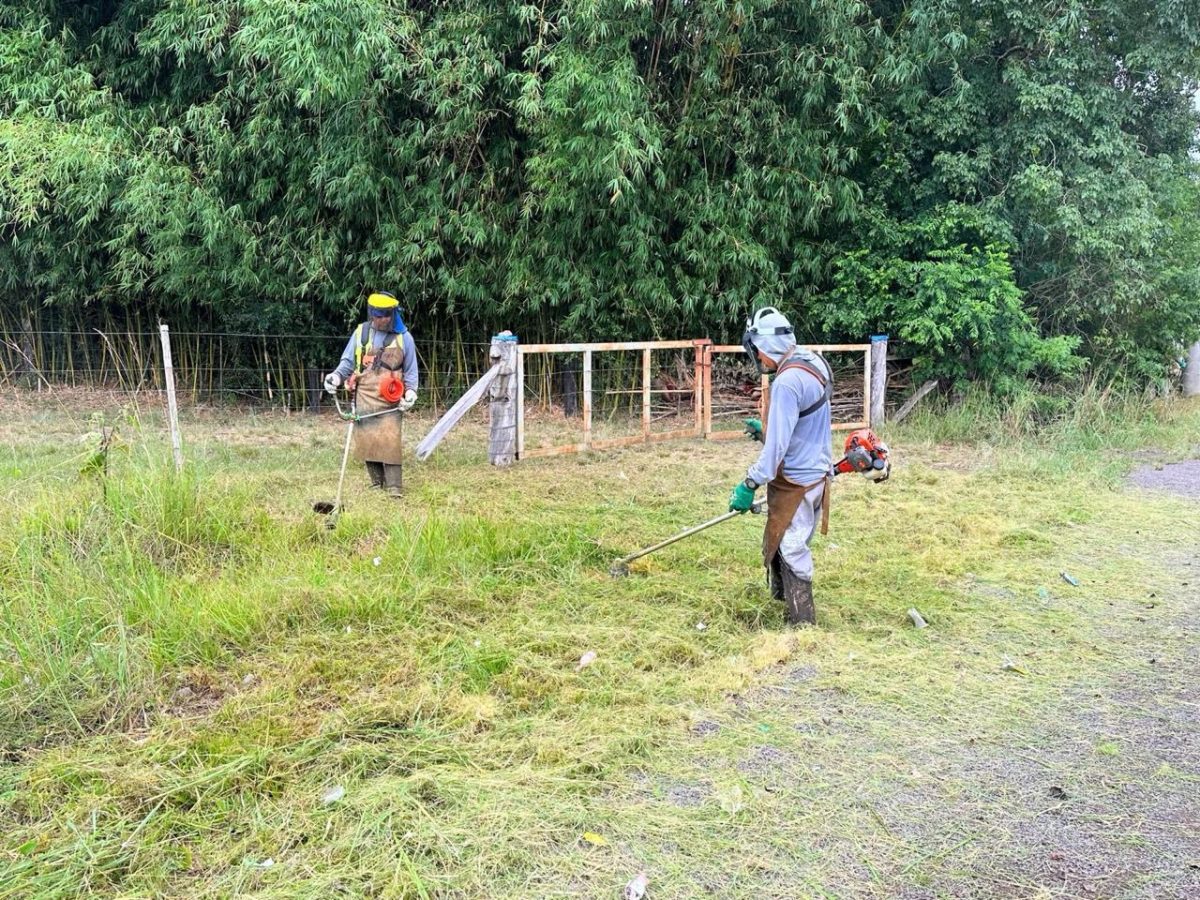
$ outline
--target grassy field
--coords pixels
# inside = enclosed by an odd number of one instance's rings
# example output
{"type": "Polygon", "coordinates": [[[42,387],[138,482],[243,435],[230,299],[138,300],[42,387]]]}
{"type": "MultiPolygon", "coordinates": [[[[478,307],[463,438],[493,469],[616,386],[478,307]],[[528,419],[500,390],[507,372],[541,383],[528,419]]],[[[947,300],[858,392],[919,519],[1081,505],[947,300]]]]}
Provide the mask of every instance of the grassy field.
{"type": "Polygon", "coordinates": [[[121,401],[4,397],[0,437],[0,617],[0,897],[615,897],[638,871],[650,876],[650,898],[941,897],[1183,897],[1200,895],[1200,691],[1193,663],[1200,615],[1200,503],[1125,488],[1129,468],[1200,456],[1200,405],[1141,407],[1090,394],[1070,406],[973,404],[964,412],[926,415],[889,434],[897,459],[891,482],[838,481],[829,536],[816,549],[819,628],[790,632],[766,592],[757,560],[761,519],[743,517],[637,563],[625,580],[607,575],[614,558],[720,512],[753,454],[752,445],[684,442],[489,469],[476,420],[425,465],[409,464],[402,504],[369,493],[351,469],[348,510],[331,532],[309,506],[333,495],[343,432],[334,420],[207,410],[186,415],[187,473],[172,476],[158,412],[121,401]],[[102,424],[120,427],[105,476],[88,464],[102,424]],[[908,608],[918,608],[931,627],[914,630],[908,608]]]}

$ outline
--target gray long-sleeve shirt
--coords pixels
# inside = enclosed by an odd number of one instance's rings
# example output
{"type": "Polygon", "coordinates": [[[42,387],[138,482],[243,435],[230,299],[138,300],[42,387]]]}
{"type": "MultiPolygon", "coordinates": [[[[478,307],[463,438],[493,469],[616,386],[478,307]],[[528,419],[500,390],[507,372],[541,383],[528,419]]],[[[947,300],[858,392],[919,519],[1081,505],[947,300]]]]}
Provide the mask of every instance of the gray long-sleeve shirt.
{"type": "MultiPolygon", "coordinates": [[[[418,362],[415,342],[410,331],[406,331],[401,338],[401,345],[404,353],[403,378],[406,390],[417,391],[419,386],[418,362]]],[[[354,373],[356,349],[359,339],[360,326],[353,330],[343,352],[338,366],[335,370],[344,380],[354,373]]],[[[370,353],[377,353],[394,339],[395,332],[380,332],[369,326],[368,344],[370,353]]]]}
{"type": "MultiPolygon", "coordinates": [[[[791,369],[773,379],[771,388],[764,445],[758,458],[748,471],[748,477],[760,485],[772,480],[780,470],[787,479],[797,484],[810,484],[823,478],[830,470],[832,463],[832,437],[830,404],[825,404],[802,419],[798,414],[815,403],[824,395],[824,388],[813,375],[801,369],[791,369]]],[[[799,359],[830,377],[828,366],[818,357],[809,351],[798,349],[790,359],[799,359]]]]}

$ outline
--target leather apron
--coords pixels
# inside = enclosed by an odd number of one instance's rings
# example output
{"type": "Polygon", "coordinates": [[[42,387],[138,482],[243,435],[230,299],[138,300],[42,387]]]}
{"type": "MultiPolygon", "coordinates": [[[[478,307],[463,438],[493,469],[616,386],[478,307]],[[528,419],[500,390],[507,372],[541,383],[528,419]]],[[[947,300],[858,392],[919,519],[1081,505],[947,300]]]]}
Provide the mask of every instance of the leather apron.
{"type": "Polygon", "coordinates": [[[768,511],[763,540],[763,553],[764,565],[769,567],[778,551],[783,538],[807,492],[824,483],[825,489],[821,501],[821,533],[827,535],[832,481],[831,475],[807,485],[799,485],[786,478],[781,471],[767,485],[768,511]]]}
{"type": "Polygon", "coordinates": [[[397,410],[398,403],[386,401],[380,394],[381,383],[386,379],[401,376],[404,356],[403,349],[397,345],[381,351],[371,364],[365,365],[356,382],[356,410],[359,415],[366,415],[390,409],[395,411],[356,422],[353,431],[353,449],[355,460],[397,465],[402,463],[402,413],[397,410]]]}

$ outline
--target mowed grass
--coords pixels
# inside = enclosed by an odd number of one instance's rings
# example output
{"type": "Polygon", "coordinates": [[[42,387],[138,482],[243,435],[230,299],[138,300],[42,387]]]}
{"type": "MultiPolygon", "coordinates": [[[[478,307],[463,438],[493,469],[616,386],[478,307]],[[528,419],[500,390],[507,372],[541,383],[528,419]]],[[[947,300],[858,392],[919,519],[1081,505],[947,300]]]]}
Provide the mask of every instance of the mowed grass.
{"type": "Polygon", "coordinates": [[[1130,451],[1149,446],[1181,458],[1200,445],[1200,408],[1179,403],[1123,409],[1098,423],[1058,412],[1031,430],[1016,424],[1038,410],[976,411],[976,428],[931,412],[894,434],[895,477],[883,486],[845,478],[836,485],[831,534],[817,545],[819,629],[790,632],[766,592],[758,560],[761,520],[743,517],[634,564],[630,578],[609,577],[611,560],[720,512],[754,452],[751,445],[684,442],[492,469],[483,462],[480,423],[470,423],[428,464],[407,466],[407,498],[398,504],[364,490],[360,470],[350,469],[348,509],[332,532],[309,505],[333,497],[343,432],[333,420],[207,412],[187,418],[188,468],[174,476],[155,412],[104,410],[90,418],[51,407],[5,421],[0,483],[9,521],[0,533],[0,896],[522,897],[615,896],[636,871],[648,872],[654,897],[880,895],[928,882],[973,836],[894,840],[871,798],[960,739],[992,745],[1025,733],[1034,744],[1039,717],[1073,690],[1119,674],[1130,654],[1102,622],[1129,615],[1156,577],[1152,549],[1193,550],[1200,518],[1182,501],[1147,501],[1120,488],[1130,451]],[[105,476],[84,471],[100,419],[122,429],[105,476]],[[761,692],[793,684],[803,672],[804,704],[763,702],[761,692]],[[785,780],[775,790],[744,763],[750,754],[785,780]],[[876,711],[841,730],[828,722],[848,709],[876,711]],[[932,627],[913,630],[908,608],[918,608],[932,627]],[[867,734],[872,753],[854,756],[867,734]]]}

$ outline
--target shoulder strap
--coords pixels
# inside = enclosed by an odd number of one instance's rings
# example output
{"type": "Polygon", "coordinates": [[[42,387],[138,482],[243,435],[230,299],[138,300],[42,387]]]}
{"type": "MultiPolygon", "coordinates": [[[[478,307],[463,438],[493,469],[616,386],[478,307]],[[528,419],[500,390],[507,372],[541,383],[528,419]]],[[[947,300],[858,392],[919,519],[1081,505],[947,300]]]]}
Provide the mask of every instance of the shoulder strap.
{"type": "Polygon", "coordinates": [[[824,374],[818,369],[799,359],[790,359],[778,368],[776,375],[777,377],[786,371],[797,369],[805,371],[814,376],[822,386],[826,385],[828,380],[824,374]]]}
{"type": "Polygon", "coordinates": [[[785,372],[791,370],[801,370],[813,376],[824,389],[822,397],[808,407],[798,413],[797,418],[803,418],[819,410],[831,401],[833,387],[831,378],[827,378],[825,374],[815,367],[802,360],[793,358],[787,361],[779,367],[776,373],[777,378],[785,372]]]}
{"type": "Polygon", "coordinates": [[[360,371],[362,367],[362,362],[369,340],[369,330],[370,326],[368,322],[363,322],[358,329],[358,338],[355,349],[355,371],[360,371]]]}

